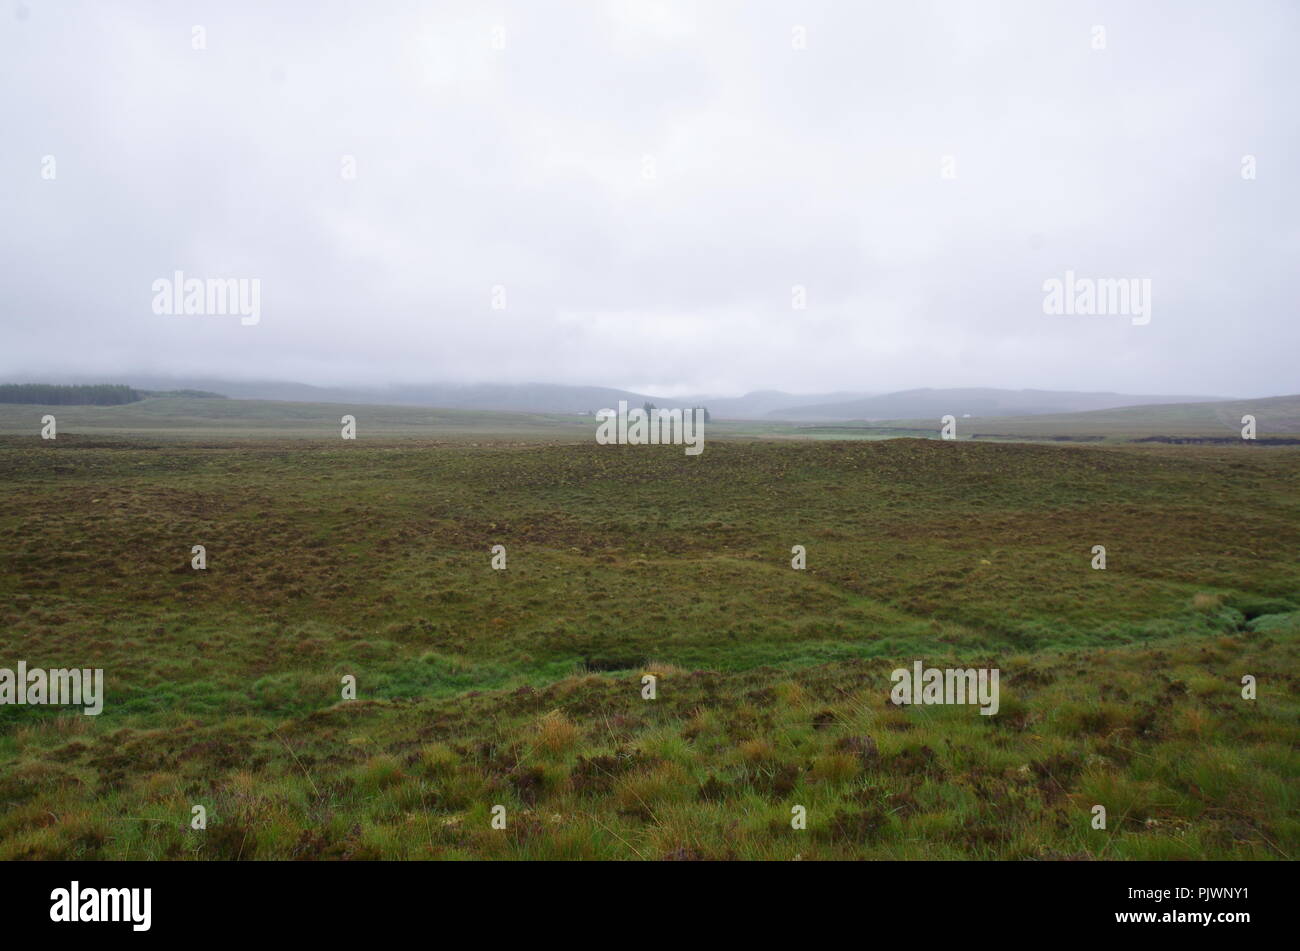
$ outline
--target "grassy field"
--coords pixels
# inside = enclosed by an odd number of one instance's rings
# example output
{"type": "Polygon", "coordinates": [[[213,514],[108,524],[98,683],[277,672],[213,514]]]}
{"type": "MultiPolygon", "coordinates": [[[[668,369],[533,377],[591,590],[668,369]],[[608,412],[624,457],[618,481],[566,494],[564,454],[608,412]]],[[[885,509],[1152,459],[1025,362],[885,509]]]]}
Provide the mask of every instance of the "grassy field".
{"type": "MultiPolygon", "coordinates": [[[[446,409],[355,403],[301,403],[263,400],[151,397],[129,404],[110,406],[48,406],[0,403],[0,437],[39,434],[43,415],[55,415],[58,433],[79,437],[110,437],[119,440],[192,443],[212,440],[214,445],[229,445],[230,439],[338,439],[343,415],[354,415],[359,437],[415,438],[450,441],[516,440],[530,442],[592,442],[597,422],[592,416],[446,409]]],[[[781,422],[715,420],[707,425],[706,438],[752,437],[823,438],[797,424],[781,422]]],[[[852,431],[834,438],[886,438],[886,434],[868,434],[852,431]]]]}
{"type": "MultiPolygon", "coordinates": [[[[1241,442],[1242,418],[1248,414],[1256,418],[1256,442],[1300,446],[1300,395],[1247,400],[1139,406],[1063,414],[962,418],[957,420],[958,439],[1082,441],[1087,442],[1197,442],[1228,445],[1241,442]]],[[[933,437],[939,427],[939,420],[897,420],[835,424],[809,424],[793,428],[797,434],[827,438],[875,438],[920,435],[933,437]]]]}
{"type": "Polygon", "coordinates": [[[438,409],[422,407],[165,397],[152,397],[133,403],[114,406],[43,406],[0,403],[0,435],[39,434],[43,415],[55,415],[59,433],[168,441],[228,440],[235,438],[339,439],[343,415],[354,415],[360,436],[418,437],[440,439],[516,438],[533,440],[590,439],[596,422],[588,417],[438,409]]]}
{"type": "Polygon", "coordinates": [[[1237,858],[1295,858],[1300,839],[1297,805],[1300,450],[1287,448],[719,439],[694,458],[673,447],[594,446],[590,420],[554,418],[548,439],[504,413],[497,429],[448,411],[406,410],[431,420],[429,438],[395,438],[404,422],[357,407],[359,440],[338,440],[338,407],[304,408],[300,426],[222,413],[244,401],[198,401],[188,414],[134,406],[59,409],[59,440],[38,439],[39,407],[0,407],[0,448],[3,665],[104,667],[108,698],[98,718],[55,707],[0,706],[0,858],[1237,858]],[[982,717],[973,706],[894,706],[889,672],[921,659],[928,666],[998,667],[1003,679],[999,714],[982,717]],[[791,546],[807,546],[807,570],[791,569],[791,546]],[[1258,678],[1258,699],[1241,698],[1242,675],[1258,678]],[[191,546],[206,546],[207,569],[191,569],[191,546]],[[1107,547],[1107,570],[1092,570],[1092,546],[1107,547]],[[492,569],[491,545],[506,546],[507,569],[492,569]],[[656,699],[642,699],[643,674],[658,676],[656,699]],[[207,809],[207,829],[189,827],[194,805],[207,809]],[[357,700],[340,698],[344,676],[356,677],[357,700]],[[1093,806],[1106,806],[1107,829],[1091,828],[1093,806]],[[791,828],[792,807],[807,809],[807,828],[791,828]]]}
{"type": "MultiPolygon", "coordinates": [[[[39,432],[44,414],[55,415],[60,433],[173,442],[215,440],[219,446],[233,438],[336,439],[343,415],[354,415],[361,437],[407,437],[453,441],[504,439],[537,442],[591,442],[597,422],[591,417],[365,404],[300,403],[262,400],[185,398],[166,396],[115,406],[43,406],[0,403],[0,435],[32,435],[39,432]]],[[[1100,411],[1013,417],[965,418],[957,420],[957,440],[1060,441],[1097,442],[1185,441],[1229,445],[1241,443],[1241,418],[1248,413],[1256,417],[1258,444],[1300,444],[1300,395],[1255,400],[1142,406],[1100,411]]],[[[713,419],[706,428],[706,438],[770,438],[830,440],[873,440],[904,437],[938,438],[941,424],[937,418],[867,422],[815,423],[713,419]]]]}

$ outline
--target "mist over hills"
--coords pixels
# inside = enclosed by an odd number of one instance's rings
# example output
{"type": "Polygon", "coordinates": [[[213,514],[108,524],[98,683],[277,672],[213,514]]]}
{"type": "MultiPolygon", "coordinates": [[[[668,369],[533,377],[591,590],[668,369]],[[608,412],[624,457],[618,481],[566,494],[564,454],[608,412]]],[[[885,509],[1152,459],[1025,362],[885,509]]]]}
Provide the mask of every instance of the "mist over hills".
{"type": "Polygon", "coordinates": [[[812,394],[798,395],[776,390],[753,391],[738,397],[721,397],[703,396],[691,398],[690,405],[706,405],[713,417],[737,419],[785,418],[784,414],[795,412],[808,406],[849,401],[866,398],[871,394],[860,392],[844,392],[828,394],[812,394]]]}
{"type": "Polygon", "coordinates": [[[386,386],[343,386],[325,387],[286,381],[241,381],[212,378],[177,378],[131,375],[130,384],[140,390],[169,390],[188,389],[214,392],[238,399],[424,406],[448,409],[541,413],[591,413],[604,408],[615,408],[621,399],[638,408],[648,401],[665,408],[707,406],[714,418],[757,419],[810,405],[837,403],[865,398],[871,394],[861,391],[845,391],[814,394],[792,394],[774,390],[755,391],[738,397],[696,396],[673,398],[609,387],[537,383],[515,384],[398,384],[386,386]]]}
{"type": "MultiPolygon", "coordinates": [[[[890,393],[848,392],[794,394],[776,390],[762,390],[732,397],[702,395],[674,398],[609,387],[537,383],[515,384],[398,384],[386,386],[318,386],[286,381],[254,381],[213,378],[131,375],[124,381],[140,390],[166,391],[187,390],[215,392],[232,398],[317,403],[352,403],[505,412],[580,414],[615,407],[621,399],[636,408],[648,401],[665,408],[707,406],[715,419],[803,421],[891,420],[954,416],[991,417],[1041,415],[1115,409],[1120,407],[1221,401],[1226,397],[1198,395],[1155,395],[992,388],[922,388],[890,393]]],[[[75,383],[105,381],[68,380],[75,383]]]]}
{"type": "MultiPolygon", "coordinates": [[[[186,381],[186,388],[209,390],[235,398],[303,402],[356,403],[401,406],[422,406],[451,409],[545,413],[583,413],[615,406],[620,399],[639,406],[648,399],[668,407],[697,404],[659,398],[609,387],[549,384],[398,384],[386,386],[320,386],[284,381],[236,381],[207,379],[200,381],[186,381]]],[[[178,381],[161,378],[145,378],[137,387],[153,389],[176,389],[178,381]]]]}

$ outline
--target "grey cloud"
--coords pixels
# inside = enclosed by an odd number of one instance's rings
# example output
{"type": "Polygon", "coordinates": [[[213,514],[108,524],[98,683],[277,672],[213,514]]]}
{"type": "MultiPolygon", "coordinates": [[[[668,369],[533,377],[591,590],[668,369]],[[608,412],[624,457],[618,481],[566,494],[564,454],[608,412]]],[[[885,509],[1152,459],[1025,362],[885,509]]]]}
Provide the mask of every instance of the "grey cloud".
{"type": "Polygon", "coordinates": [[[1245,395],[1296,392],[1297,124],[1294,119],[1296,8],[1289,3],[1223,4],[712,3],[478,4],[31,3],[26,17],[0,16],[0,373],[7,378],[165,373],[346,383],[479,380],[590,383],[666,392],[737,391],[766,385],[808,391],[972,385],[1245,395]],[[1041,283],[1070,269],[1087,276],[1150,277],[1155,288],[1152,323],[1043,315],[1041,283]],[[260,278],[263,318],[255,328],[222,317],[161,317],[150,312],[150,282],[179,268],[190,275],[260,278]],[[1107,50],[1089,48],[1093,24],[1107,27],[1107,50]],[[1240,160],[1255,154],[1259,179],[1242,181],[1240,160]],[[794,284],[807,287],[807,310],[790,308],[794,284]],[[207,50],[191,49],[192,25],[206,27],[207,50]],[[490,308],[492,286],[506,287],[507,310],[490,308]],[[58,160],[56,181],[40,179],[45,154],[58,160]],[[343,155],[356,156],[356,180],[339,175],[343,155]],[[791,49],[793,27],[806,27],[807,50],[791,49]],[[955,157],[956,179],[940,178],[942,156],[955,157]],[[506,49],[491,48],[496,25],[505,26],[506,49]]]}

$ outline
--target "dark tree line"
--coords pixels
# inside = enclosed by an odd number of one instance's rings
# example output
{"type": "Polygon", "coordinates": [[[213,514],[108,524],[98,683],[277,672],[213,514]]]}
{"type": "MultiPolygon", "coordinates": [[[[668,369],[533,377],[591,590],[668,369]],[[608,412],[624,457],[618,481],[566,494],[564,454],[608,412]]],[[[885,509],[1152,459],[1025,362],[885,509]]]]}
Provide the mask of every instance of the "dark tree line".
{"type": "Polygon", "coordinates": [[[142,398],[140,393],[127,385],[101,384],[93,385],[11,384],[0,384],[0,403],[11,403],[53,405],[119,405],[138,401],[142,398]]]}

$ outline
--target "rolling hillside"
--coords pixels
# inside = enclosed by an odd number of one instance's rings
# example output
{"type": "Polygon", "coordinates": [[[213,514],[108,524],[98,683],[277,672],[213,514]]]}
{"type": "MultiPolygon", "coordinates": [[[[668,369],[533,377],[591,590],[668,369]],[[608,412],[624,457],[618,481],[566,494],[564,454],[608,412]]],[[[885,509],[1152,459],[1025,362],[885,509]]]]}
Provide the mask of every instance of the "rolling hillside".
{"type": "Polygon", "coordinates": [[[1222,401],[1219,397],[1201,396],[1133,395],[1129,394],[983,388],[916,389],[845,401],[774,410],[766,414],[771,418],[794,420],[884,420],[939,417],[945,414],[979,416],[1010,416],[1072,413],[1124,407],[1211,401],[1222,401]]]}
{"type": "MultiPolygon", "coordinates": [[[[297,438],[331,440],[339,438],[341,417],[355,415],[359,438],[500,439],[589,442],[595,434],[591,416],[397,406],[342,402],[310,402],[154,396],[122,406],[43,406],[28,404],[0,404],[0,435],[38,437],[42,415],[54,414],[60,436],[132,436],[158,439],[297,438]]],[[[1086,441],[1163,441],[1240,442],[1241,418],[1248,413],[1256,417],[1258,442],[1300,439],[1300,395],[1253,400],[1137,406],[1077,413],[958,418],[958,439],[1086,441]]],[[[928,417],[818,424],[804,424],[774,420],[712,420],[706,438],[878,439],[905,436],[938,437],[941,415],[928,417]]]]}
{"type": "MultiPolygon", "coordinates": [[[[1142,441],[1187,440],[1240,442],[1243,415],[1253,415],[1256,420],[1258,442],[1300,438],[1300,394],[1259,399],[1128,407],[1077,413],[1024,416],[962,418],[958,420],[958,438],[984,438],[1142,441]]],[[[938,431],[939,419],[891,420],[860,428],[883,434],[893,431],[900,435],[921,431],[938,431]]]]}
{"type": "Polygon", "coordinates": [[[260,400],[153,397],[122,406],[45,406],[0,404],[0,435],[38,435],[42,414],[54,414],[60,437],[71,435],[140,436],[167,439],[206,438],[300,438],[339,439],[342,415],[356,416],[358,437],[379,436],[444,439],[471,437],[546,438],[589,438],[593,420],[581,417],[346,403],[306,403],[260,400]]]}
{"type": "Polygon", "coordinates": [[[809,405],[860,399],[869,394],[861,392],[793,394],[777,390],[757,391],[734,397],[696,395],[674,398],[609,387],[537,383],[515,384],[482,383],[474,384],[399,384],[387,386],[319,386],[283,381],[244,381],[209,378],[174,378],[131,375],[130,382],[139,389],[167,391],[186,389],[210,391],[241,399],[297,402],[432,407],[478,411],[575,414],[616,406],[621,399],[636,407],[648,401],[667,408],[707,405],[715,418],[756,419],[809,405]]]}

